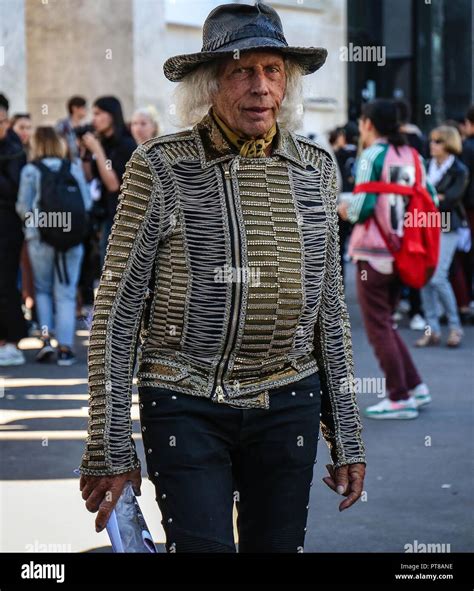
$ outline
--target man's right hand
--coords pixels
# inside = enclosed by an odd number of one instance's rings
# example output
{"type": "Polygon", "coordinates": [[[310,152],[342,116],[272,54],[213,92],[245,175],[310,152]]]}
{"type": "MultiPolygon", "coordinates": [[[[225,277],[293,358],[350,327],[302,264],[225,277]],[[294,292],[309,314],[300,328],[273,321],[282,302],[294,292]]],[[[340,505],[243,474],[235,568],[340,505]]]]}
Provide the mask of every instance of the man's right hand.
{"type": "Polygon", "coordinates": [[[112,511],[121,495],[127,481],[130,480],[134,491],[137,496],[141,496],[141,469],[139,468],[122,474],[107,476],[101,476],[81,475],[80,480],[80,489],[82,492],[82,497],[86,502],[86,506],[87,510],[93,513],[98,512],[95,522],[96,532],[102,531],[106,525],[112,511]]]}

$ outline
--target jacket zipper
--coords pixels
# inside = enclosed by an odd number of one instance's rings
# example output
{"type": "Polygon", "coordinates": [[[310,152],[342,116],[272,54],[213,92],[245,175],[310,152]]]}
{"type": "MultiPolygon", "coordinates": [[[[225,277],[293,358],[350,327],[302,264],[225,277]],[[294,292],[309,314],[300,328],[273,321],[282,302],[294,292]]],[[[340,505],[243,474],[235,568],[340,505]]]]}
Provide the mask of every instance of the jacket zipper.
{"type": "MultiPolygon", "coordinates": [[[[229,357],[236,332],[237,322],[240,312],[241,291],[240,280],[232,284],[235,295],[231,313],[231,322],[224,348],[224,352],[217,367],[215,382],[218,402],[223,402],[225,399],[225,393],[222,381],[223,374],[229,357]]],[[[235,208],[231,176],[229,163],[225,162],[223,165],[228,207],[233,232],[233,247],[235,258],[236,269],[240,268],[240,255],[239,228],[235,208]]]]}

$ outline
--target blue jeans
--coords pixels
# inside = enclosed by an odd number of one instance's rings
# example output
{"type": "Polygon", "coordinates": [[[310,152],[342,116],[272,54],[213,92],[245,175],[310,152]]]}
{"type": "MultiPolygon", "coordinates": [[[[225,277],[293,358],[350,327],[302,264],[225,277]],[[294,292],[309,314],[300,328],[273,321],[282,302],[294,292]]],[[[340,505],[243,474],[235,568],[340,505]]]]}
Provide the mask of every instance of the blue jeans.
{"type": "Polygon", "coordinates": [[[440,334],[441,330],[439,320],[440,303],[445,312],[448,320],[449,329],[454,329],[461,330],[461,324],[458,312],[455,296],[449,280],[449,269],[456,251],[457,245],[457,232],[442,232],[441,234],[439,262],[435,272],[428,284],[421,290],[421,294],[423,307],[427,324],[430,326],[432,333],[440,334]]]}
{"type": "Polygon", "coordinates": [[[36,309],[42,333],[45,337],[55,330],[56,339],[60,345],[72,347],[74,342],[76,295],[84,249],[82,243],[65,252],[65,259],[69,281],[69,285],[61,282],[54,264],[54,248],[38,239],[32,239],[27,242],[29,255],[33,272],[36,309]]]}
{"type": "Polygon", "coordinates": [[[207,398],[181,393],[161,387],[139,387],[140,417],[149,479],[153,482],[166,536],[167,552],[235,552],[232,513],[235,500],[238,513],[239,552],[303,552],[310,492],[317,449],[321,405],[319,375],[315,373],[295,383],[269,391],[270,409],[242,409],[214,402],[207,398]]]}

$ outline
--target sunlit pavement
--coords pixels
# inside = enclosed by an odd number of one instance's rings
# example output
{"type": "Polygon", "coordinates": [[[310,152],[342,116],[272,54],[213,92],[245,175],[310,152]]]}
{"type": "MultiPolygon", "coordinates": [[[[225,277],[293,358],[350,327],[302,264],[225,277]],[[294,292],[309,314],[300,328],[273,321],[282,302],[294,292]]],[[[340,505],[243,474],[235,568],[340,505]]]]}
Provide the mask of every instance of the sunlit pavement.
{"type": "MultiPolygon", "coordinates": [[[[412,351],[422,375],[431,387],[434,403],[421,411],[419,419],[408,421],[377,421],[364,419],[364,440],[367,446],[368,468],[363,501],[341,514],[337,508],[341,499],[321,482],[329,455],[321,437],[311,495],[306,537],[305,552],[403,552],[412,544],[443,544],[452,551],[473,551],[472,491],[474,487],[473,444],[474,377],[473,360],[474,327],[465,327],[466,336],[462,348],[453,351],[443,347],[412,351]]],[[[87,398],[86,373],[87,331],[85,325],[78,325],[77,348],[79,363],[70,367],[35,364],[33,360],[38,341],[29,338],[21,343],[29,363],[24,366],[0,369],[2,391],[0,420],[1,460],[0,487],[0,551],[111,551],[107,531],[97,534],[94,529],[95,515],[86,510],[79,489],[79,479],[72,472],[80,462],[87,426],[87,398]]],[[[348,264],[347,295],[351,316],[357,377],[382,378],[364,334],[354,292],[353,267],[348,264]]],[[[147,477],[135,394],[133,403],[134,435],[142,462],[142,494],[138,499],[154,539],[162,551],[164,538],[154,487],[147,477]]],[[[380,390],[366,392],[369,382],[361,382],[360,404],[361,409],[379,400],[380,390]]],[[[404,328],[402,322],[401,334],[411,345],[419,334],[404,328]]],[[[379,386],[382,382],[374,379],[370,384],[379,386]]]]}

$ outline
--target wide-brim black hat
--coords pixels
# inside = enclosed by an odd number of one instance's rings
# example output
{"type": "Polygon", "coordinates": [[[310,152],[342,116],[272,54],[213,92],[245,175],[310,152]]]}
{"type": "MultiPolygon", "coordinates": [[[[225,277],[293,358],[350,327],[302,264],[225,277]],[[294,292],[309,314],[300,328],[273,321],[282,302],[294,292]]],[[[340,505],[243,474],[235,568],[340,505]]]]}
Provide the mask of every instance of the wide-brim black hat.
{"type": "Polygon", "coordinates": [[[166,78],[175,82],[182,80],[185,76],[202,63],[208,62],[220,57],[234,55],[235,50],[247,51],[254,50],[277,50],[283,54],[293,57],[300,65],[304,75],[311,74],[317,70],[326,62],[327,50],[323,48],[313,47],[295,47],[289,46],[285,38],[280,17],[273,8],[257,0],[254,5],[248,5],[232,3],[218,6],[206,18],[203,28],[203,45],[201,51],[196,53],[179,55],[168,58],[165,62],[163,68],[166,78]]]}

